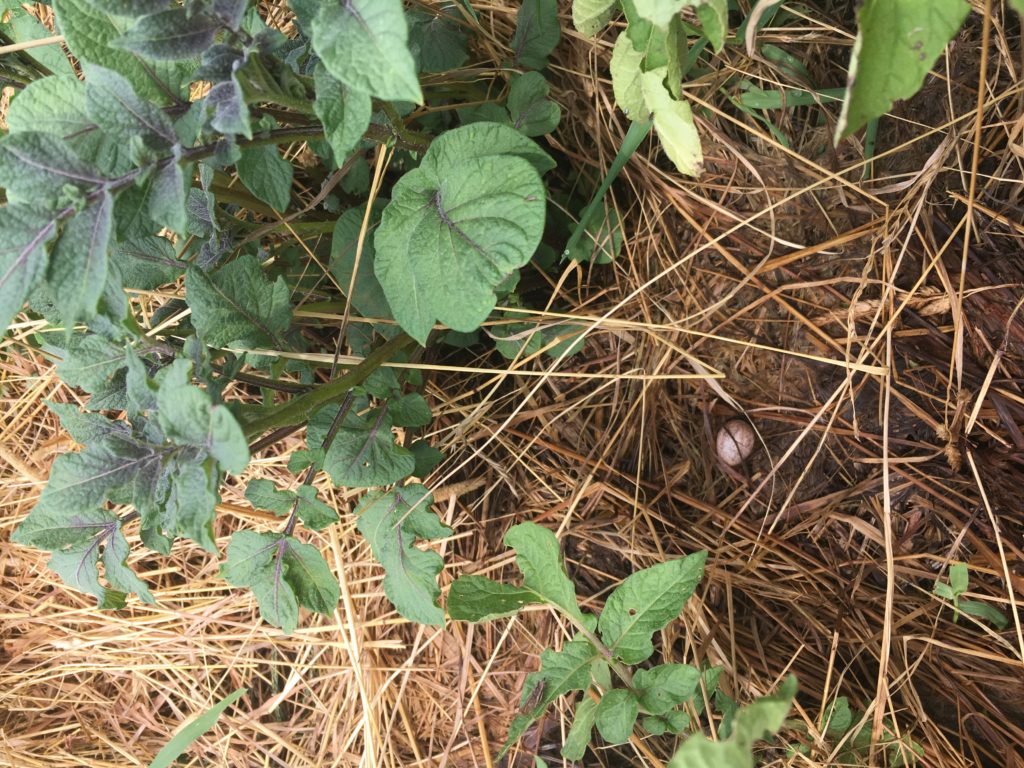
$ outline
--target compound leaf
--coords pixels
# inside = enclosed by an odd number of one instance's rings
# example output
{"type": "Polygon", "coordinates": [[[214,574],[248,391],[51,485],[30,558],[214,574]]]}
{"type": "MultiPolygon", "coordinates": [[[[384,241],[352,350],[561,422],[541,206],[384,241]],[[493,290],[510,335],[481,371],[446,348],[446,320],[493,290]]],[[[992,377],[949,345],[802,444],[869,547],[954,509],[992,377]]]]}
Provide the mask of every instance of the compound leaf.
{"type": "Polygon", "coordinates": [[[702,551],[674,560],[647,568],[628,577],[609,595],[599,620],[598,628],[603,641],[619,659],[628,664],[640,663],[650,657],[654,651],[651,636],[676,618],[702,577],[707,553],[702,551]]]}
{"type": "Polygon", "coordinates": [[[858,9],[858,33],[851,56],[845,100],[836,128],[836,142],[889,111],[895,100],[909,98],[919,90],[927,74],[947,44],[957,32],[970,10],[970,4],[964,0],[866,0],[858,9]]]}
{"type": "MultiPolygon", "coordinates": [[[[397,445],[393,434],[391,418],[386,406],[364,415],[351,411],[346,414],[324,459],[324,467],[336,485],[351,488],[361,488],[390,485],[410,475],[415,467],[415,460],[411,452],[397,445]]],[[[306,434],[310,445],[321,445],[338,407],[328,407],[317,412],[311,420],[306,434]]]]}
{"type": "Polygon", "coordinates": [[[510,45],[514,51],[514,65],[538,70],[546,67],[548,55],[554,50],[560,40],[560,26],[557,16],[557,0],[524,0],[517,15],[516,29],[510,45]]]}
{"type": "Polygon", "coordinates": [[[253,590],[264,620],[290,634],[298,625],[298,605],[323,614],[330,614],[336,606],[340,593],[337,581],[317,549],[290,536],[273,533],[259,533],[243,530],[232,535],[221,571],[226,580],[234,586],[247,586],[253,590]]]}
{"type": "Polygon", "coordinates": [[[633,693],[625,689],[613,689],[603,695],[598,705],[595,715],[595,724],[603,739],[610,744],[621,744],[628,740],[630,736],[639,713],[639,703],[633,693]]]}
{"type": "Polygon", "coordinates": [[[728,739],[717,742],[710,741],[702,734],[692,735],[668,762],[668,768],[720,768],[725,765],[731,768],[754,768],[755,763],[751,751],[755,742],[777,732],[782,727],[796,693],[796,678],[790,675],[774,695],[761,698],[741,709],[735,716],[732,733],[728,739]]]}
{"type": "Polygon", "coordinates": [[[417,538],[434,539],[451,535],[451,529],[441,523],[436,514],[431,511],[432,497],[424,485],[412,484],[384,492],[372,491],[365,496],[355,510],[358,530],[368,541],[375,557],[385,570],[384,592],[401,615],[418,623],[436,626],[444,626],[444,612],[438,605],[440,590],[435,580],[443,567],[443,560],[436,552],[417,549],[414,545],[417,538]]]}
{"type": "Polygon", "coordinates": [[[271,282],[263,275],[258,259],[250,254],[245,254],[209,275],[194,266],[188,269],[185,280],[186,298],[192,311],[192,321],[203,340],[212,346],[221,347],[240,342],[244,344],[282,348],[286,346],[282,336],[291,323],[290,293],[283,276],[271,282]]]}
{"type": "MultiPolygon", "coordinates": [[[[432,144],[420,167],[404,175],[394,187],[392,199],[385,211],[374,239],[376,251],[375,271],[396,320],[412,337],[424,344],[436,318],[459,332],[475,330],[496,305],[495,289],[513,270],[528,263],[541,239],[545,215],[545,189],[536,171],[523,158],[507,155],[460,157],[449,145],[482,125],[472,124],[443,134],[450,139],[436,151],[432,144]]],[[[516,134],[507,127],[493,125],[516,134]]]]}
{"type": "Polygon", "coordinates": [[[312,39],[313,47],[332,76],[354,89],[377,97],[383,100],[422,103],[422,94],[416,72],[416,66],[407,46],[408,28],[400,0],[325,0],[320,6],[313,23],[312,39]]]}

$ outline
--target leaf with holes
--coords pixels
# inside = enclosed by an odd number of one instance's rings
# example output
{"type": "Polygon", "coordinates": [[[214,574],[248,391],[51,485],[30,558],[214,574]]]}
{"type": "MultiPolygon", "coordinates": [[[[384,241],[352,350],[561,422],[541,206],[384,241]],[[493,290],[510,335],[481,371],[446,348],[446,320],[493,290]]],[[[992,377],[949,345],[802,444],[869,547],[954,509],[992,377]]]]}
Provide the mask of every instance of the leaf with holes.
{"type": "MultiPolygon", "coordinates": [[[[325,457],[323,466],[335,484],[342,487],[359,488],[390,485],[410,475],[415,467],[415,459],[410,451],[397,445],[392,430],[392,418],[384,406],[365,414],[359,414],[353,409],[346,414],[325,457]]],[[[310,421],[306,439],[310,445],[321,445],[337,412],[338,406],[330,406],[317,412],[310,421]]]]}
{"type": "Polygon", "coordinates": [[[600,617],[598,627],[602,640],[619,659],[628,664],[635,664],[647,660],[654,652],[651,636],[676,618],[703,576],[707,552],[697,552],[682,558],[655,565],[633,574],[625,579],[609,596],[600,617]]]}
{"type": "Polygon", "coordinates": [[[284,534],[262,533],[242,530],[232,535],[225,562],[221,565],[221,573],[231,585],[251,588],[255,595],[264,620],[289,634],[297,628],[299,606],[324,614],[330,614],[336,607],[340,594],[339,585],[317,548],[284,534]]]}
{"type": "Polygon", "coordinates": [[[372,491],[363,498],[355,510],[358,530],[368,541],[375,558],[385,570],[383,586],[385,594],[401,615],[412,621],[433,626],[444,626],[444,611],[437,605],[441,594],[436,580],[443,567],[443,560],[436,552],[420,550],[414,545],[417,539],[435,539],[451,535],[451,529],[442,524],[431,508],[432,496],[423,485],[411,484],[385,492],[372,491]]]}
{"type": "Polygon", "coordinates": [[[909,98],[919,90],[926,76],[947,44],[957,32],[970,10],[970,4],[964,0],[865,0],[857,12],[858,32],[851,56],[846,95],[835,133],[836,142],[888,112],[896,100],[909,98]]]}
{"type": "MultiPolygon", "coordinates": [[[[419,168],[405,174],[394,187],[393,195],[374,238],[376,253],[375,271],[396,320],[415,339],[424,345],[436,319],[459,331],[475,330],[496,305],[495,289],[513,270],[526,264],[539,244],[545,217],[545,190],[537,171],[523,158],[507,154],[467,156],[458,152],[459,138],[479,128],[479,123],[446,132],[447,141],[435,150],[436,143],[428,150],[419,168]]],[[[509,127],[494,126],[515,133],[509,127]]]]}

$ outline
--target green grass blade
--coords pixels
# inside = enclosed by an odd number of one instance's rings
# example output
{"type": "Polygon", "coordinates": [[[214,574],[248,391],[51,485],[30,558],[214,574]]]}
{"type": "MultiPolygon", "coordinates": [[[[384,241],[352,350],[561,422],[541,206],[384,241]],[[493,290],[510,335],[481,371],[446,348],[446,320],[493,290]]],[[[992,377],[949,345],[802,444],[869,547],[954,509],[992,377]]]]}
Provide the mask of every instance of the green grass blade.
{"type": "Polygon", "coordinates": [[[150,764],[148,768],[167,768],[195,741],[213,727],[220,715],[232,704],[248,692],[248,688],[240,688],[233,692],[213,706],[193,719],[163,747],[150,764]]]}
{"type": "Polygon", "coordinates": [[[580,218],[564,250],[563,255],[571,253],[582,237],[591,219],[601,207],[603,198],[622,169],[651,130],[652,122],[632,122],[620,148],[609,169],[607,174],[592,200],[581,213],[580,218]]]}

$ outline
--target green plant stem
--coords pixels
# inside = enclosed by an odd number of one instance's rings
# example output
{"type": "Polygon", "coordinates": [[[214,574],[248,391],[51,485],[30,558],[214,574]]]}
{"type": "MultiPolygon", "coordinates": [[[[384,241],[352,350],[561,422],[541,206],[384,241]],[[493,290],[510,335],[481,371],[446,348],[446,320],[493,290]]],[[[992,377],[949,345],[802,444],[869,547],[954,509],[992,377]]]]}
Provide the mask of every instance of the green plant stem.
{"type": "Polygon", "coordinates": [[[601,207],[604,196],[622,169],[650,131],[652,126],[652,122],[632,122],[620,148],[595,196],[583,211],[577,224],[564,249],[563,256],[568,256],[579,242],[585,232],[591,220],[601,207]]]}
{"type": "MultiPolygon", "coordinates": [[[[334,418],[326,435],[321,445],[321,449],[325,455],[333,442],[338,430],[354,403],[354,391],[350,389],[346,395],[342,404],[334,418]]],[[[293,533],[297,520],[297,513],[300,497],[295,498],[287,522],[283,531],[284,535],[289,536],[293,533]]],[[[306,469],[302,484],[311,485],[318,471],[315,463],[306,469]]]]}
{"type": "Polygon", "coordinates": [[[305,423],[314,411],[346,395],[349,390],[363,382],[378,368],[397,354],[414,343],[412,338],[403,333],[388,341],[342,376],[274,408],[268,413],[243,426],[247,439],[251,440],[265,432],[288,426],[305,423]]]}
{"type": "Polygon", "coordinates": [[[632,673],[628,666],[616,660],[612,651],[591,631],[575,618],[567,614],[563,614],[573,624],[574,628],[588,640],[606,660],[612,670],[631,691],[635,692],[632,673]]]}

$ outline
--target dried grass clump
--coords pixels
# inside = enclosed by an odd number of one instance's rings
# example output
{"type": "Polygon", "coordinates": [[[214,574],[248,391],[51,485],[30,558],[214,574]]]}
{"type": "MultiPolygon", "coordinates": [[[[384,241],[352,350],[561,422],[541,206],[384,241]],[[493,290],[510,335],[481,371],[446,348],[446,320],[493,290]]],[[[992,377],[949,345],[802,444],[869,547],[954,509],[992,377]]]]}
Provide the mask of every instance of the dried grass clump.
{"type": "MultiPolygon", "coordinates": [[[[458,573],[513,574],[501,537],[514,522],[533,519],[558,531],[578,591],[596,608],[621,577],[665,558],[708,548],[708,576],[682,616],[660,638],[664,660],[723,665],[723,687],[741,702],[772,690],[787,671],[798,674],[802,689],[789,739],[808,748],[806,756],[766,747],[769,765],[836,766],[838,746],[822,737],[825,713],[838,696],[847,696],[879,733],[883,720],[924,747],[928,766],[1012,766],[1024,751],[1024,647],[1018,602],[1024,598],[1024,526],[1019,501],[1024,456],[1022,198],[1024,172],[1020,27],[1015,20],[974,16],[922,92],[883,121],[873,158],[855,138],[831,146],[835,104],[766,112],[778,135],[730,102],[744,79],[764,89],[806,86],[791,72],[730,46],[687,85],[705,140],[707,174],[697,182],[679,177],[651,141],[632,159],[612,194],[628,234],[624,255],[609,267],[567,266],[557,282],[537,289],[551,299],[537,323],[569,316],[593,326],[584,353],[553,369],[545,358],[514,361],[436,353],[425,362],[438,419],[431,429],[449,457],[431,479],[439,514],[456,532],[439,546],[446,559],[443,587],[458,573]],[[955,559],[971,563],[971,592],[1013,618],[1007,631],[960,620],[930,592],[955,559]],[[726,419],[749,418],[761,440],[752,458],[734,470],[715,461],[713,436],[726,419]]],[[[546,610],[478,627],[452,623],[442,631],[404,623],[384,600],[377,568],[351,519],[313,537],[342,581],[343,600],[331,621],[312,617],[288,639],[259,622],[251,595],[228,589],[208,554],[181,543],[169,559],[138,553],[134,564],[155,587],[160,604],[102,614],[45,569],[45,556],[5,543],[11,529],[31,505],[55,453],[71,447],[42,401],[76,398],[54,378],[49,363],[15,340],[0,348],[4,422],[0,427],[0,639],[0,766],[143,766],[183,721],[242,684],[251,693],[190,751],[193,766],[490,766],[541,649],[562,643],[571,631],[546,610]]],[[[550,146],[573,171],[552,183],[596,186],[620,145],[628,124],[614,108],[607,68],[613,34],[590,42],[568,32],[554,59],[553,78],[565,118],[550,146]]],[[[848,4],[824,4],[760,35],[805,63],[817,87],[840,86],[853,33],[848,4]]],[[[477,4],[486,36],[469,67],[493,68],[504,58],[518,3],[477,4]]],[[[624,748],[594,750],[587,765],[664,765],[675,745],[666,739],[636,739],[624,748]]],[[[511,764],[531,766],[530,751],[553,763],[572,716],[569,707],[532,728],[511,764]]],[[[267,524],[232,487],[226,495],[217,534],[267,524]]],[[[257,458],[249,473],[289,482],[285,457],[301,440],[294,435],[257,458]]],[[[344,514],[355,496],[323,487],[344,514]]],[[[879,747],[865,763],[884,766],[893,753],[879,747]]]]}

